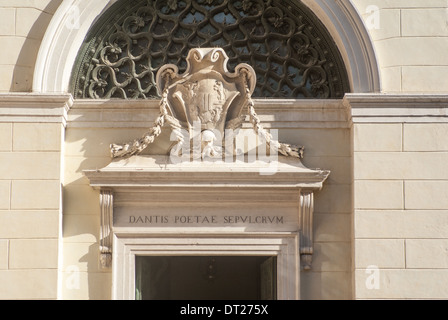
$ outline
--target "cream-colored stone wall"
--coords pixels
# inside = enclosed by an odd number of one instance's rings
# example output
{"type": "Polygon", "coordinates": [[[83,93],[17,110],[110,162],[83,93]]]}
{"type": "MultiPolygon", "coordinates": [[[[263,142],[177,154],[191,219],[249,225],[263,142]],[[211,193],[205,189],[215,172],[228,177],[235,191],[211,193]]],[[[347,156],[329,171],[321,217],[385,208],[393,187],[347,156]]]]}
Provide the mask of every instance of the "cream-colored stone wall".
{"type": "Polygon", "coordinates": [[[447,226],[448,218],[448,172],[446,164],[448,160],[448,147],[445,136],[448,130],[448,123],[377,123],[371,124],[355,123],[354,128],[354,230],[356,298],[406,299],[411,298],[446,299],[448,295],[448,230],[447,226]]]}
{"type": "Polygon", "coordinates": [[[0,92],[29,92],[32,88],[34,70],[37,56],[42,39],[46,31],[52,17],[62,0],[0,0],[0,42],[2,49],[0,52],[0,92]]]}
{"type": "Polygon", "coordinates": [[[369,31],[376,51],[381,73],[382,85],[382,92],[448,92],[448,81],[445,75],[448,71],[448,59],[445,53],[448,48],[448,1],[442,0],[351,0],[362,16],[369,31]]]}
{"type": "MultiPolygon", "coordinates": [[[[61,236],[61,196],[62,168],[61,164],[63,135],[64,129],[63,124],[57,116],[51,121],[46,117],[40,117],[44,114],[50,115],[52,102],[48,100],[49,109],[46,105],[41,107],[34,101],[21,96],[0,98],[0,135],[3,139],[0,148],[0,299],[58,299],[58,289],[59,247],[61,236]],[[29,110],[24,112],[24,108],[29,110]]],[[[42,106],[46,104],[45,100],[41,102],[42,106]]]]}
{"type": "Polygon", "coordinates": [[[322,190],[315,195],[314,238],[314,253],[312,270],[301,272],[301,298],[306,299],[352,299],[351,248],[351,223],[352,219],[351,184],[350,129],[346,128],[317,128],[315,129],[299,129],[287,131],[285,138],[305,144],[306,155],[303,163],[310,168],[316,168],[329,169],[331,173],[322,190]]]}
{"type": "Polygon", "coordinates": [[[63,299],[110,299],[112,291],[112,277],[111,270],[101,270],[99,263],[100,212],[99,201],[99,191],[93,189],[84,175],[82,170],[101,168],[109,164],[111,160],[108,148],[109,144],[126,138],[133,139],[132,135],[137,136],[141,135],[142,128],[133,130],[94,128],[73,128],[69,126],[66,131],[65,150],[65,176],[63,188],[64,204],[64,240],[63,244],[64,256],[62,267],[63,274],[61,292],[63,299]]]}

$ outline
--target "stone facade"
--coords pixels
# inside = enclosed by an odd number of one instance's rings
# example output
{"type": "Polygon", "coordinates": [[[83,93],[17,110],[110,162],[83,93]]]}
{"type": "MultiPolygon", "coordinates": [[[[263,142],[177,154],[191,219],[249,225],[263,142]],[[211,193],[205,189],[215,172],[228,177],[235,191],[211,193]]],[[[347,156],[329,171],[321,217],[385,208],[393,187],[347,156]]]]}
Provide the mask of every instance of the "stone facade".
{"type": "MultiPolygon", "coordinates": [[[[323,189],[314,195],[314,251],[312,269],[300,271],[300,299],[448,299],[448,171],[446,167],[448,151],[447,69],[448,6],[445,0],[426,0],[386,1],[380,0],[304,1],[329,30],[340,50],[348,69],[352,90],[342,100],[254,100],[258,115],[265,128],[279,129],[279,140],[305,146],[304,165],[309,168],[321,168],[331,171],[323,189]]],[[[73,99],[68,90],[68,78],[80,44],[90,26],[110,1],[56,0],[0,0],[0,41],[3,45],[0,58],[0,299],[112,299],[113,270],[101,268],[99,263],[101,218],[100,191],[93,188],[83,171],[105,168],[111,162],[109,144],[130,141],[143,134],[158,116],[158,102],[73,99]],[[80,23],[73,19],[73,12],[79,12],[80,23]]],[[[169,132],[163,131],[159,140],[145,155],[154,155],[166,150],[169,132]]]]}

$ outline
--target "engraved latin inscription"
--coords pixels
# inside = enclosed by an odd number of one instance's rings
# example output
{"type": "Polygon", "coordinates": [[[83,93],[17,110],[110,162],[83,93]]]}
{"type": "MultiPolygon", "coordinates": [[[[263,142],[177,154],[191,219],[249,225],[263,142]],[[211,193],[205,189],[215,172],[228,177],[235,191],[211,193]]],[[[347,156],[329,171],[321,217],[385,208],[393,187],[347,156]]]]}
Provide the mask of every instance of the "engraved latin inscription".
{"type": "Polygon", "coordinates": [[[143,215],[130,215],[128,222],[131,224],[180,224],[184,225],[187,224],[284,224],[284,216],[251,216],[247,215],[243,216],[227,216],[205,215],[196,215],[192,216],[182,215],[175,216],[143,215]]]}

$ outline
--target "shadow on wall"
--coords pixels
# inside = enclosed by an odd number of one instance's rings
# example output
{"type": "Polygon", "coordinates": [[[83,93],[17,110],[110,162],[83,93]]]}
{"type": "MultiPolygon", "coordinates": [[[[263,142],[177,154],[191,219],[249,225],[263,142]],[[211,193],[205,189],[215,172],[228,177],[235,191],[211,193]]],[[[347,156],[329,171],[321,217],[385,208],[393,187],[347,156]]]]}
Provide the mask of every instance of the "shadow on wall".
{"type": "Polygon", "coordinates": [[[108,284],[112,284],[112,277],[111,270],[99,270],[99,246],[100,245],[96,244],[89,245],[88,253],[79,259],[79,263],[86,264],[87,268],[87,283],[88,287],[87,292],[88,296],[81,299],[98,300],[111,300],[111,289],[108,288],[108,284]]]}
{"type": "Polygon", "coordinates": [[[37,57],[42,40],[49,24],[55,12],[63,0],[47,0],[48,4],[46,6],[38,4],[33,8],[23,8],[17,7],[16,20],[15,36],[13,40],[21,49],[18,55],[13,71],[13,75],[10,90],[12,92],[32,92],[33,74],[37,57]]]}

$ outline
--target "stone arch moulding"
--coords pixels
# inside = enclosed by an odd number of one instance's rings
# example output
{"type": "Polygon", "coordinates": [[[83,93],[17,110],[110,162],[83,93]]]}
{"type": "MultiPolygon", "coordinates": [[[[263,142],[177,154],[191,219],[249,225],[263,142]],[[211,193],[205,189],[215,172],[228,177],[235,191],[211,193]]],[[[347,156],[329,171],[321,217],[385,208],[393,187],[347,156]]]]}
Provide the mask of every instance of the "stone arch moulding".
{"type": "MultiPolygon", "coordinates": [[[[33,92],[40,93],[68,93],[69,85],[72,69],[80,47],[90,28],[98,17],[118,0],[64,0],[53,17],[43,39],[37,58],[33,82],[33,92]]],[[[381,88],[379,70],[374,48],[364,24],[356,9],[350,0],[302,0],[316,15],[326,27],[338,46],[346,66],[352,93],[380,92],[381,88]]]]}

